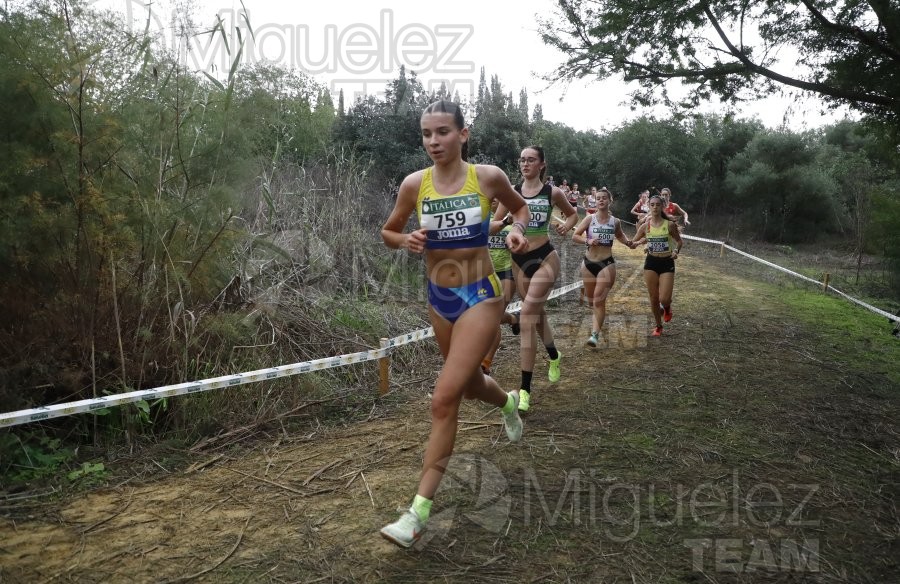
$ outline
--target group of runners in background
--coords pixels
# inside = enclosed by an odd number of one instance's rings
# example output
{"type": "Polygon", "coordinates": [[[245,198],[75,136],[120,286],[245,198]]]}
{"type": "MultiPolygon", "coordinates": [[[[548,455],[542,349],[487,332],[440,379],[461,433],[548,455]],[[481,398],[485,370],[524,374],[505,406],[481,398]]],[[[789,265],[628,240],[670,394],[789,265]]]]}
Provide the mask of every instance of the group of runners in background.
{"type": "Polygon", "coordinates": [[[583,199],[587,215],[578,220],[578,184],[555,186],[548,176],[544,150],[538,145],[524,148],[518,161],[522,182],[514,186],[498,166],[467,163],[469,131],[459,104],[442,100],[427,106],[420,120],[422,143],[434,166],[407,175],[401,184],[395,205],[381,232],[387,246],[425,255],[430,318],[444,362],[431,395],[431,427],[417,492],[409,509],[380,531],[383,537],[405,548],[419,540],[429,519],[432,501],[453,452],[461,399],[477,399],[500,408],[506,434],[512,443],[520,439],[524,428],[519,412],[529,411],[533,395],[532,379],[539,337],[549,359],[548,378],[552,384],[560,379],[560,354],[544,307],[561,269],[561,259],[550,238],[550,228],[563,237],[574,230],[573,241],[586,247],[581,269],[586,295],[593,309],[592,331],[587,343],[595,347],[606,315],[606,300],[617,276],[612,250],[614,239],[633,249],[646,244],[644,276],[656,325],[650,335],[661,336],[664,322],[671,321],[675,263],[683,243],[675,219],[680,214],[689,225],[685,211],[662,197],[669,189],[647,194],[646,202],[635,205],[640,214],[633,239],[624,234],[620,220],[609,213],[613,197],[608,188],[592,189],[583,199]],[[502,322],[520,335],[521,384],[517,390],[505,392],[489,372],[500,341],[502,322]],[[516,291],[522,300],[518,317],[504,311],[516,291]],[[418,216],[420,229],[404,232],[412,213],[418,216]]]}

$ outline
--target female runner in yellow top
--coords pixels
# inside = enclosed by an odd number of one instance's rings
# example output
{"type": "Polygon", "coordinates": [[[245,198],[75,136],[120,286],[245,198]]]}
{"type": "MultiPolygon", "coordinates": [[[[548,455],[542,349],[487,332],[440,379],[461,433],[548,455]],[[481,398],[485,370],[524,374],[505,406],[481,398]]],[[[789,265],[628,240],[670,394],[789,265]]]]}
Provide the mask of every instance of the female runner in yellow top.
{"type": "Polygon", "coordinates": [[[410,508],[397,521],[382,528],[381,535],[402,547],[409,547],[419,539],[429,516],[431,504],[452,453],[457,430],[458,412],[462,398],[477,399],[501,408],[507,435],[513,443],[522,436],[522,422],[518,415],[518,394],[504,392],[493,379],[483,374],[480,367],[498,328],[503,310],[502,292],[487,249],[491,199],[496,198],[513,214],[513,228],[505,240],[511,251],[523,251],[528,244],[524,236],[528,219],[528,207],[512,187],[506,174],[495,166],[470,164],[466,162],[469,132],[459,105],[448,101],[439,101],[427,106],[420,119],[423,146],[434,163],[431,167],[411,174],[402,181],[394,208],[381,232],[387,247],[425,254],[430,318],[444,361],[433,391],[431,405],[432,424],[417,492],[410,508]],[[421,228],[404,234],[405,227],[414,210],[418,215],[421,228]]]}
{"type": "Polygon", "coordinates": [[[664,212],[665,202],[659,194],[654,193],[648,200],[649,212],[645,221],[639,226],[634,239],[634,245],[647,241],[647,253],[644,266],[644,277],[648,292],[651,308],[656,324],[651,336],[660,337],[663,330],[663,320],[668,323],[672,318],[672,301],[675,273],[675,261],[684,244],[675,221],[664,212]]]}

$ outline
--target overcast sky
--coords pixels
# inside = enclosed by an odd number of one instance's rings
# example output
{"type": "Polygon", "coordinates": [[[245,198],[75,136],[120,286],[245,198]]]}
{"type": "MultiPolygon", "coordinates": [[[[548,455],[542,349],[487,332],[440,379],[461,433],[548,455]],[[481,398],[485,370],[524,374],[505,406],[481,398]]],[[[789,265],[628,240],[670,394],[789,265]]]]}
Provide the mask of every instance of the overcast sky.
{"type": "MultiPolygon", "coordinates": [[[[665,111],[630,110],[626,103],[629,89],[621,80],[594,81],[582,80],[550,87],[540,78],[562,63],[564,56],[540,42],[535,14],[547,15],[555,4],[544,0],[519,0],[514,3],[489,2],[485,0],[457,0],[453,2],[397,2],[394,6],[362,0],[305,1],[245,0],[243,4],[227,0],[156,0],[153,5],[153,27],[165,29],[169,46],[176,42],[171,32],[172,15],[190,13],[197,28],[208,27],[219,15],[223,21],[248,30],[242,11],[246,8],[256,41],[248,46],[245,60],[270,60],[299,68],[335,91],[343,88],[348,104],[356,95],[382,93],[387,80],[395,77],[401,63],[416,71],[425,84],[437,87],[442,81],[464,98],[476,92],[482,66],[489,76],[498,75],[505,90],[517,98],[522,87],[529,92],[529,106],[541,103],[545,119],[562,122],[578,130],[608,129],[646,113],[666,117],[665,111]],[[183,7],[175,10],[176,1],[183,7]]],[[[814,100],[799,101],[794,98],[774,98],[737,110],[739,117],[757,116],[768,127],[777,127],[785,120],[793,130],[815,127],[840,119],[844,112],[821,115],[821,106],[814,100]]],[[[221,43],[213,47],[196,42],[189,60],[195,68],[227,70],[229,57],[221,43]]],[[[98,0],[98,4],[113,6],[142,22],[147,17],[146,0],[98,0]]],[[[726,112],[721,106],[711,104],[707,111],[726,112]]]]}

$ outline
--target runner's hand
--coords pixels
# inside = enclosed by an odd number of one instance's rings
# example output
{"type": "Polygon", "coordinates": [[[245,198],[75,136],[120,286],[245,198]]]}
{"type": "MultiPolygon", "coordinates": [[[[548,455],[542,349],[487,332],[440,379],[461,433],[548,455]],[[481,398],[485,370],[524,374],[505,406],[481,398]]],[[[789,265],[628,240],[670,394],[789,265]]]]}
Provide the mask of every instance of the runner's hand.
{"type": "Polygon", "coordinates": [[[506,244],[510,251],[517,254],[524,253],[527,249],[528,241],[519,230],[514,229],[507,234],[506,240],[506,244]]]}
{"type": "Polygon", "coordinates": [[[424,252],[426,242],[427,238],[425,229],[420,229],[410,232],[407,236],[405,247],[411,252],[420,254],[424,252]]]}

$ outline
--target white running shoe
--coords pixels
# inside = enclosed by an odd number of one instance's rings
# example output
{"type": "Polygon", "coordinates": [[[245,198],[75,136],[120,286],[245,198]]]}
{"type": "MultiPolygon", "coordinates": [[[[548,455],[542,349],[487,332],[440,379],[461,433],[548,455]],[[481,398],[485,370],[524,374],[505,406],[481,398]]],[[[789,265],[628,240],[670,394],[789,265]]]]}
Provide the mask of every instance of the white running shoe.
{"type": "Polygon", "coordinates": [[[505,429],[510,442],[516,442],[520,440],[523,432],[523,423],[518,412],[520,401],[520,397],[518,392],[510,392],[514,399],[514,407],[510,413],[502,413],[505,429]]]}
{"type": "Polygon", "coordinates": [[[599,342],[598,333],[596,332],[592,332],[589,338],[586,343],[588,345],[592,347],[597,347],[597,346],[599,342]]]}
{"type": "Polygon", "coordinates": [[[409,548],[420,538],[425,526],[414,510],[411,508],[403,513],[398,520],[384,527],[380,531],[381,535],[386,539],[403,548],[409,548]]]}

